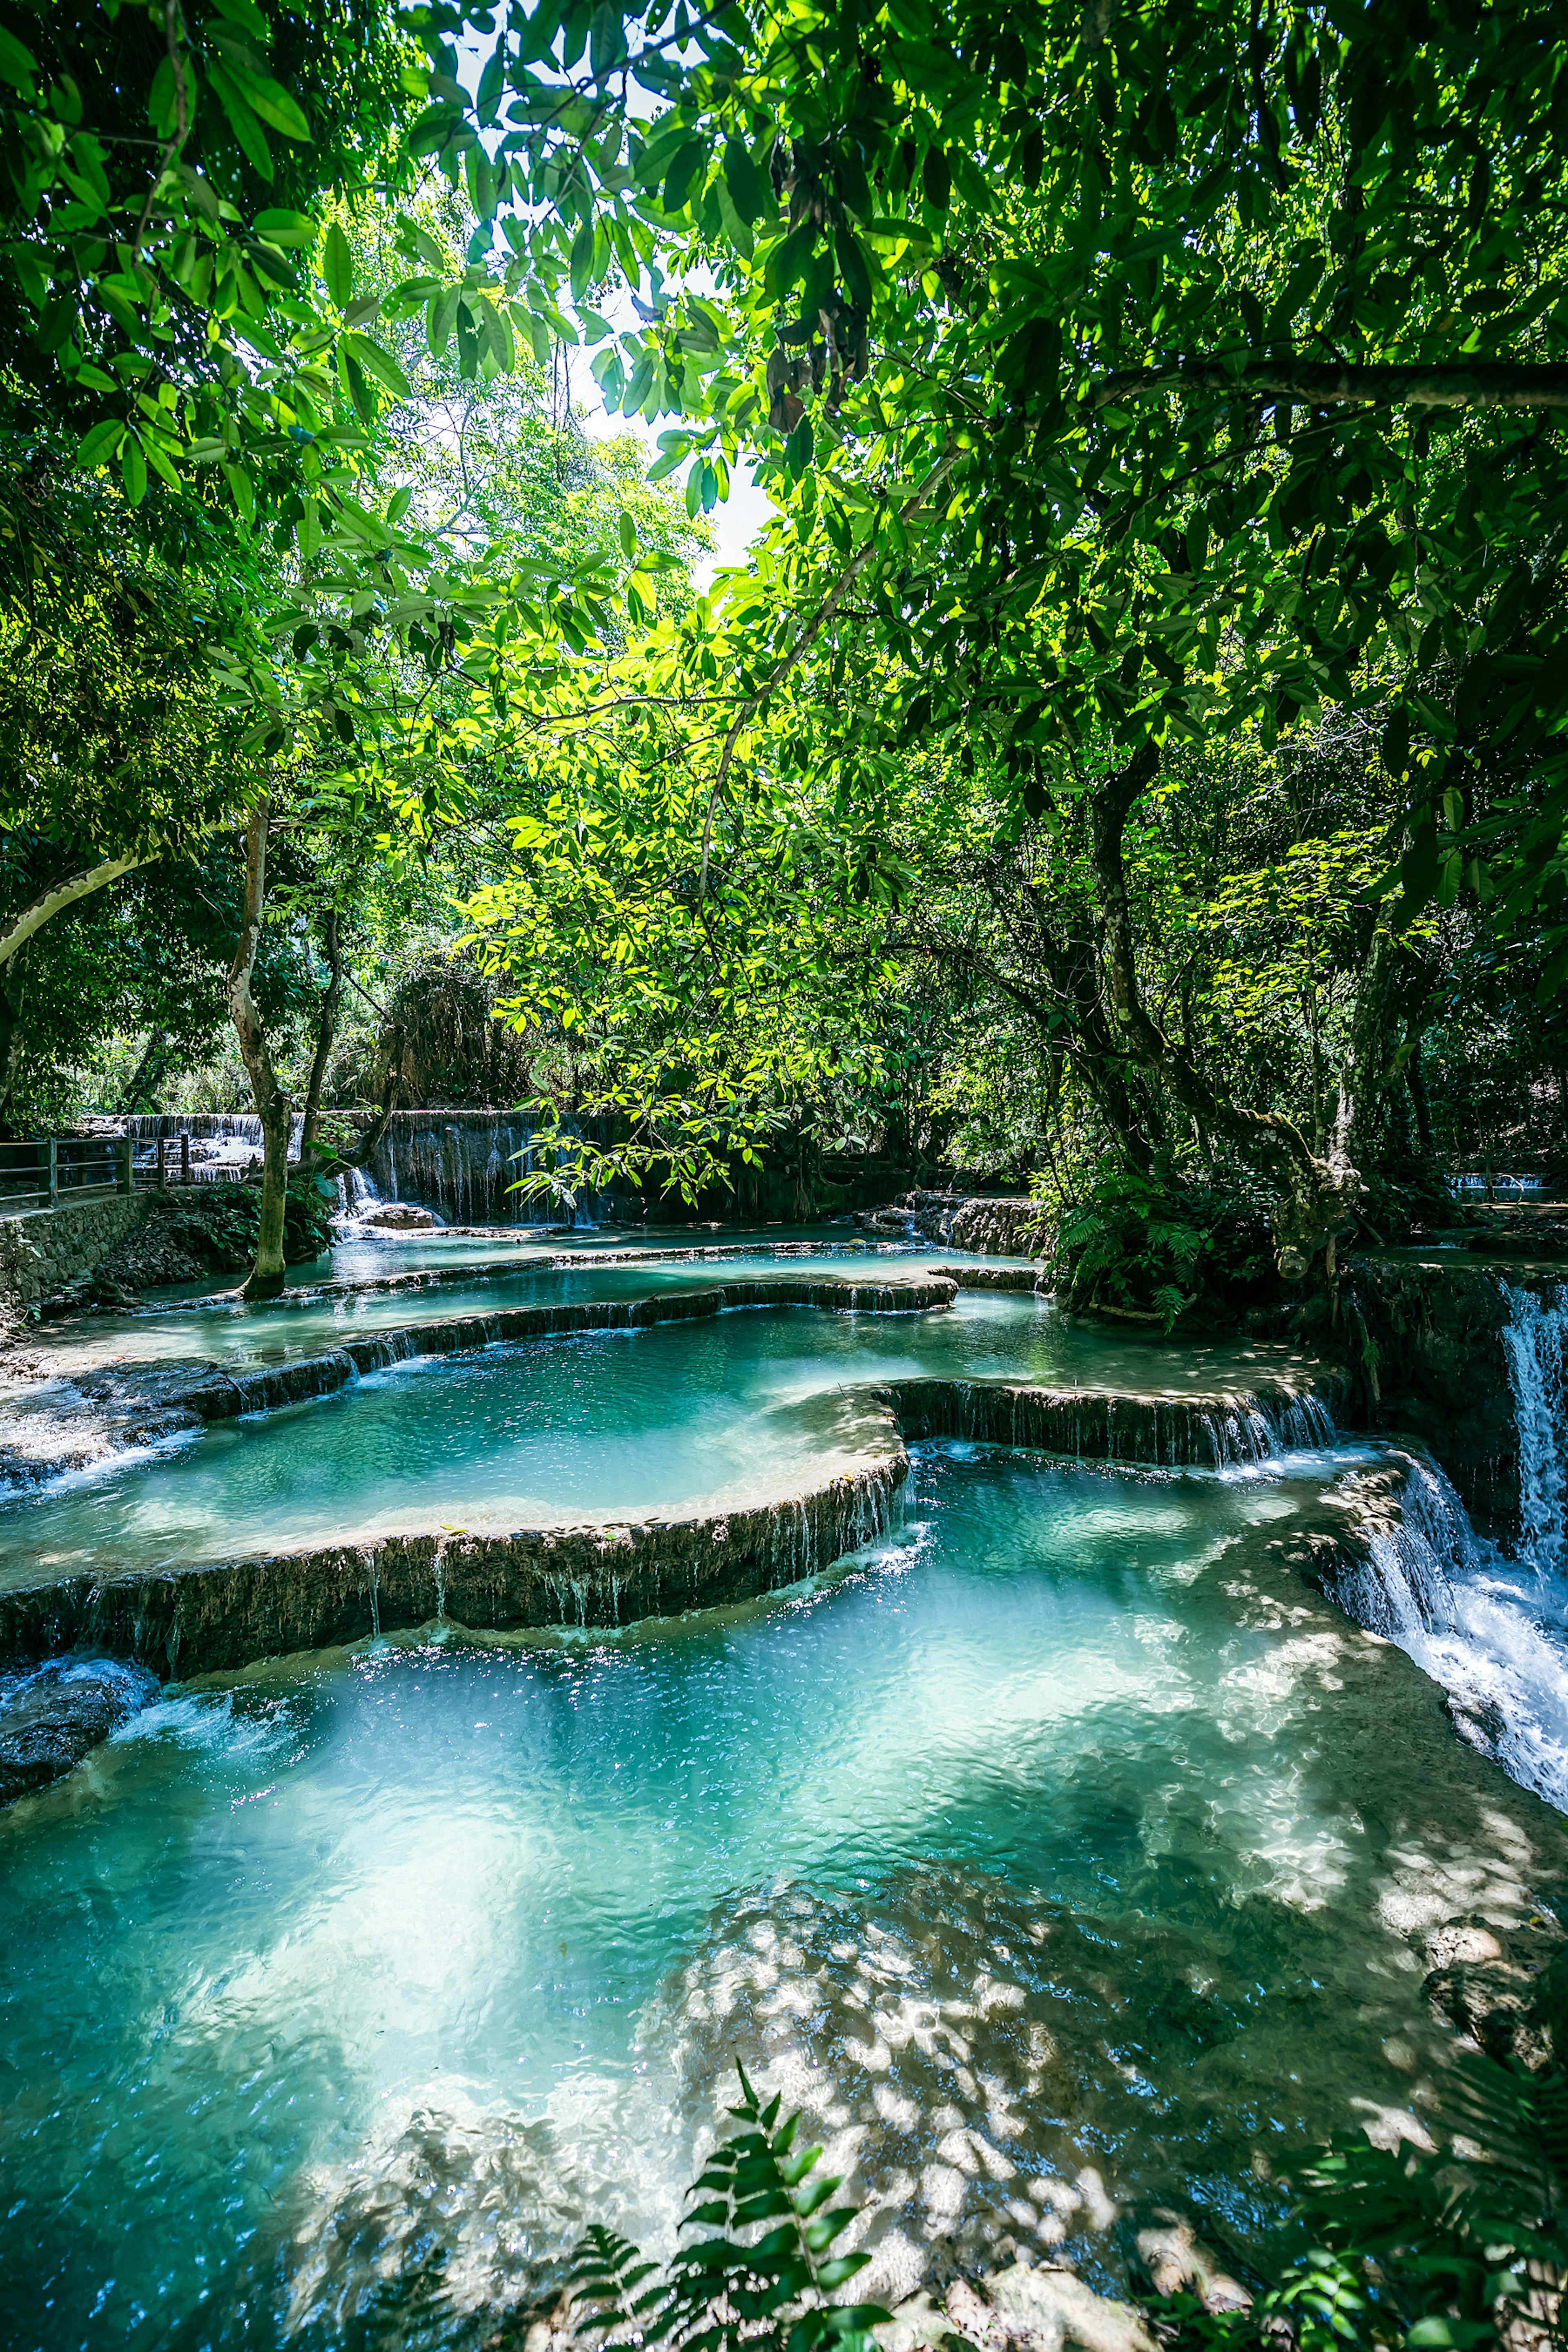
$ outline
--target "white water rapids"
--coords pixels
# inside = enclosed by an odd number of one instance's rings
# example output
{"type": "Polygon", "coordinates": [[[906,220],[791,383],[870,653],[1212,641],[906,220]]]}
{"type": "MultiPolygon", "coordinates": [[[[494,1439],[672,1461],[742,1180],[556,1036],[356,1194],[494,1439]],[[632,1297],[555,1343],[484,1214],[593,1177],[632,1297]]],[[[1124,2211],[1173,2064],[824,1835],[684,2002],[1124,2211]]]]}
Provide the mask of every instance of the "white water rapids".
{"type": "Polygon", "coordinates": [[[1414,1459],[1402,1501],[1403,1523],[1373,1536],[1369,1563],[1338,1580],[1335,1598],[1363,1626],[1396,1643],[1447,1690],[1458,1727],[1521,1782],[1568,1811],[1568,1558],[1565,1554],[1565,1506],[1568,1502],[1568,1389],[1564,1383],[1568,1283],[1543,1295],[1504,1284],[1509,1318],[1502,1335],[1518,1431],[1521,1537],[1513,1554],[1474,1535],[1459,1497],[1436,1465],[1414,1459]]]}

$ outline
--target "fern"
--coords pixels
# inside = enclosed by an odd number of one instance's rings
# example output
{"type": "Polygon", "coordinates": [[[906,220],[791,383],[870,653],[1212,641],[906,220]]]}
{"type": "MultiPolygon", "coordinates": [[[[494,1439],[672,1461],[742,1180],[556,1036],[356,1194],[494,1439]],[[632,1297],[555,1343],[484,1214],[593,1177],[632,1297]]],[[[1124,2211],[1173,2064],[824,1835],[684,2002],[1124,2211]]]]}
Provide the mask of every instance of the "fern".
{"type": "Polygon", "coordinates": [[[859,2251],[834,2255],[829,2250],[856,2215],[856,2207],[828,2203],[843,2181],[837,2176],[814,2174],[823,2153],[821,2147],[796,2147],[798,2114],[778,2124],[779,2096],[762,2105],[742,2066],[737,2066],[743,2096],[728,2113],[748,2127],[721,2144],[688,2195],[697,2201],[681,2224],[720,2232],[679,2249],[663,2273],[627,2241],[599,2226],[589,2230],[574,2254],[569,2284],[579,2311],[575,2330],[607,2344],[668,2345],[676,2352],[878,2352],[871,2330],[890,2317],[879,2305],[831,2303],[826,2298],[866,2266],[868,2257],[859,2251]]]}

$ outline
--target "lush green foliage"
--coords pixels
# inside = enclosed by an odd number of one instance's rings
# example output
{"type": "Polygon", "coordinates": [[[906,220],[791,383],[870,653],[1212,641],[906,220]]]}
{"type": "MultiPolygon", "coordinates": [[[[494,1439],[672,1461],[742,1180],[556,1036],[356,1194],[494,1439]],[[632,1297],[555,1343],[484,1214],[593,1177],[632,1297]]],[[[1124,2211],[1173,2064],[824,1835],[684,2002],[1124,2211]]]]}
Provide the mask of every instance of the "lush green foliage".
{"type": "MultiPolygon", "coordinates": [[[[255,1257],[262,1197],[258,1184],[203,1184],[179,1202],[163,1221],[167,1238],[201,1264],[219,1274],[243,1271],[255,1257]]],[[[284,1250],[288,1264],[310,1264],[320,1258],[331,1245],[330,1202],[318,1184],[304,1181],[289,1186],[284,1229],[284,1250]]]]}
{"type": "MultiPolygon", "coordinates": [[[[934,16],[921,0],[724,9],[690,24],[542,4],[498,36],[471,103],[446,89],[419,125],[418,145],[454,157],[507,110],[485,193],[527,189],[536,213],[515,235],[540,304],[647,258],[647,227],[688,278],[678,295],[654,278],[647,327],[603,349],[595,368],[613,403],[686,418],[667,438],[670,464],[691,455],[701,496],[749,435],[761,439],[795,530],[788,602],[807,610],[851,564],[866,586],[859,632],[908,664],[904,726],[983,729],[997,743],[1019,814],[1060,805],[1100,738],[1129,745],[1283,730],[1330,704],[1380,704],[1382,753],[1407,794],[1404,910],[1471,883],[1522,915],[1563,890],[1563,194],[1568,184],[1568,73],[1551,13],[1530,0],[1428,7],[1391,26],[1383,12],[1317,5],[1001,9],[984,0],[934,16]],[[664,101],[651,125],[636,119],[631,84],[664,101]]],[[[436,0],[410,18],[449,78],[464,10],[436,0]]]]}
{"type": "Polygon", "coordinates": [[[780,2097],[762,2103],[740,2067],[742,2099],[727,2112],[748,2127],[720,2144],[689,2194],[697,2202],[682,2225],[721,2232],[682,2246],[663,2271],[641,2258],[634,2245],[599,2226],[591,2230],[578,2249],[569,2282],[580,2311],[577,2331],[614,2344],[669,2345],[677,2352],[739,2352],[746,2345],[770,2352],[874,2352],[872,2328],[890,2315],[878,2305],[828,2302],[827,2297],[867,2265],[864,2252],[831,2253],[831,2247],[856,2215],[856,2208],[828,2202],[843,2181],[816,2172],[823,2148],[795,2146],[799,2116],[778,2122],[780,2097]]]}

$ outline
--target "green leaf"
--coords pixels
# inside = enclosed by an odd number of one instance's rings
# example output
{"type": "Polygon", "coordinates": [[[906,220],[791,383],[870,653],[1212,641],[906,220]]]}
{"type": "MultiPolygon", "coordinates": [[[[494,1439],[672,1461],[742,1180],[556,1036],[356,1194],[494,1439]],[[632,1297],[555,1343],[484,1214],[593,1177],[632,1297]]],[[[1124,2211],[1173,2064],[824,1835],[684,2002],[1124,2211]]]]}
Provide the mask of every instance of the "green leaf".
{"type": "Polygon", "coordinates": [[[948,208],[951,198],[952,173],[947,155],[942,148],[933,145],[927,151],[922,170],[922,191],[927,201],[936,209],[944,211],[948,208]]]}
{"type": "Polygon", "coordinates": [[[617,530],[622,551],[628,561],[635,560],[637,551],[638,541],[636,526],[630,515],[623,509],[618,518],[617,530]]]}
{"type": "Polygon", "coordinates": [[[317,234],[317,225],[310,215],[290,210],[268,209],[258,215],[253,225],[257,234],[268,242],[281,247],[307,247],[314,245],[317,234]]]}
{"type": "Polygon", "coordinates": [[[845,289],[858,310],[869,312],[872,301],[872,286],[869,268],[866,255],[847,223],[841,223],[837,229],[835,240],[839,268],[845,289]]]}
{"type": "Polygon", "coordinates": [[[323,243],[322,273],[330,297],[340,309],[345,309],[353,297],[353,266],[352,250],[342,224],[334,219],[328,226],[323,243]]]}
{"type": "Polygon", "coordinates": [[[359,332],[352,332],[343,339],[349,351],[369,376],[374,378],[396,398],[405,400],[410,396],[410,388],[406,377],[395,357],[374,340],[359,332]]]}
{"type": "Polygon", "coordinates": [[[603,80],[623,61],[627,53],[622,9],[617,0],[601,0],[592,15],[590,38],[590,61],[595,79],[603,80]]]}
{"type": "Polygon", "coordinates": [[[133,433],[128,433],[121,453],[121,477],[128,503],[133,508],[140,506],[147,487],[147,464],[141,443],[133,433]]]}
{"type": "Polygon", "coordinates": [[[736,210],[749,227],[777,208],[770,178],[755,162],[742,139],[732,136],[726,144],[722,163],[723,178],[736,210]]]}
{"type": "Polygon", "coordinates": [[[125,429],[119,420],[110,419],[94,425],[82,438],[77,450],[77,463],[87,469],[101,464],[118,444],[125,429]]]}
{"type": "Polygon", "coordinates": [[[291,94],[276,80],[246,68],[231,59],[228,66],[257,117],[293,142],[305,143],[311,138],[307,118],[291,94]]]}
{"type": "Polygon", "coordinates": [[[570,278],[574,299],[579,301],[583,299],[592,273],[595,244],[594,227],[591,220],[582,227],[573,244],[570,259],[570,278]]]}
{"type": "Polygon", "coordinates": [[[721,176],[714,185],[721,220],[725,234],[733,247],[748,264],[753,257],[754,245],[751,226],[739,211],[728,181],[721,176]]]}
{"type": "Polygon", "coordinates": [[[274,176],[274,169],[265,132],[245,97],[222,59],[215,57],[207,60],[207,79],[217,95],[237,144],[258,175],[269,184],[274,176]]]}
{"type": "Polygon", "coordinates": [[[781,302],[801,275],[815,245],[816,235],[816,225],[807,216],[788,235],[770,250],[764,264],[763,278],[764,292],[769,299],[781,302]]]}
{"type": "Polygon", "coordinates": [[[8,31],[0,26],[0,79],[30,94],[32,76],[37,71],[37,62],[30,51],[8,31]]]}
{"type": "Polygon", "coordinates": [[[824,2291],[830,2292],[866,2267],[870,2259],[867,2252],[856,2251],[818,2266],[816,2273],[817,2283],[824,2291]]]}
{"type": "Polygon", "coordinates": [[[427,346],[433,358],[440,359],[450,339],[462,297],[461,286],[453,286],[430,299],[426,315],[427,346]]]}
{"type": "Polygon", "coordinates": [[[684,208],[693,182],[706,163],[707,148],[701,138],[693,135],[682,142],[677,151],[666,178],[660,201],[665,214],[678,214],[684,208]]]}
{"type": "Polygon", "coordinates": [[[271,34],[267,18],[254,0],[214,0],[214,13],[221,18],[238,25],[264,48],[269,44],[271,34]]]}
{"type": "Polygon", "coordinates": [[[399,522],[406,513],[412,501],[413,489],[411,485],[404,485],[394,494],[388,504],[386,520],[393,525],[399,522]]]}

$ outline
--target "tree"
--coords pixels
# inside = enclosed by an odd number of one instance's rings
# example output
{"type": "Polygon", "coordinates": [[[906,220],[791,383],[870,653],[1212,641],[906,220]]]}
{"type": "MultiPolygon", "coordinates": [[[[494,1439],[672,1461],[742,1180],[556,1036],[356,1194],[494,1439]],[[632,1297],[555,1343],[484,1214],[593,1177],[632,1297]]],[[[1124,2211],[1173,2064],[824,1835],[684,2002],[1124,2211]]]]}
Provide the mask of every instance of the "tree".
{"type": "MultiPolygon", "coordinates": [[[[789,511],[790,558],[774,577],[774,644],[857,581],[856,625],[900,661],[906,740],[942,727],[984,738],[1009,775],[1010,822],[1091,797],[1110,1009],[1133,1051],[1192,1090],[1163,1032],[1145,1024],[1118,940],[1120,838],[1173,742],[1285,733],[1334,705],[1379,710],[1382,755],[1401,794],[1394,928],[1466,887],[1513,921],[1559,927],[1567,785],[1562,569],[1568,488],[1558,417],[1568,402],[1560,286],[1568,81],[1550,12],[1521,0],[1426,10],[1391,27],[1382,12],[1187,0],[1177,10],[962,7],[937,19],[917,0],[651,23],[559,12],[546,0],[522,28],[501,30],[471,104],[447,103],[446,137],[471,141],[513,94],[496,154],[539,207],[521,230],[542,303],[616,259],[628,277],[659,258],[647,324],[595,362],[611,403],[684,416],[665,440],[704,496],[749,436],[789,511]],[[635,120],[633,82],[664,102],[651,124],[635,120]]],[[[1355,1079],[1325,1157],[1273,1129],[1266,1140],[1287,1175],[1281,1250],[1293,1265],[1332,1236],[1355,1196],[1355,1079]]],[[[458,9],[427,8],[422,37],[450,71],[458,9]]]]}

